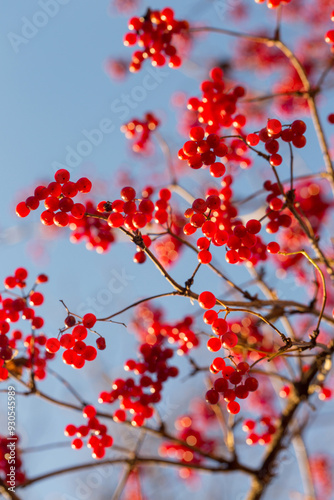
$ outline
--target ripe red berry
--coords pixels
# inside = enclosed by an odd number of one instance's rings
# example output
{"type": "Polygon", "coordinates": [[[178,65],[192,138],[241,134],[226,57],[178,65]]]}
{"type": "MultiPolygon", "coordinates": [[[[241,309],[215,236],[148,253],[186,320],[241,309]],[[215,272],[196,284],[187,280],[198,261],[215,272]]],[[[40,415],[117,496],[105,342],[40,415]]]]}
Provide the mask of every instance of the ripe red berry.
{"type": "Polygon", "coordinates": [[[282,129],[282,126],[280,121],[276,119],[269,119],[267,123],[267,130],[270,135],[275,135],[280,133],[282,129]]]}
{"type": "Polygon", "coordinates": [[[214,294],[208,291],[205,291],[200,294],[198,299],[200,307],[201,307],[204,309],[211,309],[215,306],[216,302],[216,298],[214,294]]]}
{"type": "Polygon", "coordinates": [[[58,339],[56,338],[49,338],[46,342],[45,347],[48,352],[53,353],[57,352],[60,348],[60,343],[58,339]]]}
{"type": "Polygon", "coordinates": [[[30,210],[27,206],[25,202],[20,202],[16,207],[16,213],[19,217],[23,218],[29,215],[30,211],[30,210]]]}
{"type": "Polygon", "coordinates": [[[219,394],[215,389],[211,389],[207,391],[205,395],[205,398],[208,403],[212,405],[217,404],[219,400],[219,394]]]}
{"type": "Polygon", "coordinates": [[[210,263],[212,259],[212,255],[210,251],[208,250],[201,250],[198,254],[198,261],[202,264],[206,264],[210,263]]]}
{"type": "Polygon", "coordinates": [[[136,191],[131,187],[124,187],[121,191],[121,196],[124,201],[127,202],[134,200],[136,196],[136,191]]]}
{"type": "Polygon", "coordinates": [[[96,322],[96,317],[95,315],[91,313],[88,313],[83,316],[82,321],[83,326],[89,329],[93,328],[96,322]]]}
{"type": "Polygon", "coordinates": [[[54,176],[56,182],[60,184],[63,184],[69,181],[70,177],[70,173],[65,169],[61,169],[57,171],[54,176]]]}
{"type": "Polygon", "coordinates": [[[230,401],[227,405],[227,411],[232,414],[236,414],[240,412],[240,406],[238,402],[234,401],[230,401]]]}
{"type": "Polygon", "coordinates": [[[258,220],[254,219],[250,219],[246,224],[246,227],[247,231],[251,234],[256,234],[260,232],[261,228],[261,224],[258,220]]]}
{"type": "Polygon", "coordinates": [[[211,309],[212,310],[207,310],[203,315],[203,319],[204,323],[211,325],[216,318],[217,320],[218,315],[219,314],[215,311],[211,309]]]}
{"type": "Polygon", "coordinates": [[[83,177],[84,178],[80,178],[76,183],[76,188],[77,188],[79,192],[86,193],[87,193],[91,191],[92,185],[91,181],[87,178],[83,177]]]}
{"type": "Polygon", "coordinates": [[[245,380],[245,386],[248,391],[253,392],[257,390],[259,384],[258,383],[257,379],[254,378],[254,377],[250,377],[245,380]]]}
{"type": "Polygon", "coordinates": [[[267,246],[267,251],[272,254],[275,254],[279,252],[280,250],[280,245],[276,242],[270,242],[267,246]]]}
{"type": "Polygon", "coordinates": [[[330,124],[334,124],[334,113],[332,113],[328,115],[327,119],[330,124]]]}
{"type": "Polygon", "coordinates": [[[121,214],[117,212],[114,212],[110,214],[107,220],[109,226],[112,227],[116,228],[121,227],[124,223],[124,218],[121,214]]]}
{"type": "Polygon", "coordinates": [[[209,351],[216,352],[220,350],[222,345],[222,343],[220,339],[216,337],[211,337],[207,342],[207,347],[209,351]]]}
{"type": "Polygon", "coordinates": [[[96,414],[96,410],[94,406],[90,405],[88,405],[83,408],[83,414],[84,418],[88,418],[89,419],[94,418],[96,414]]]}
{"type": "Polygon", "coordinates": [[[193,141],[200,141],[204,139],[204,137],[205,133],[203,128],[198,126],[197,126],[190,129],[189,136],[193,141]]]}
{"type": "Polygon", "coordinates": [[[99,350],[103,350],[106,349],[106,342],[104,337],[98,337],[96,341],[96,345],[99,350]]]}

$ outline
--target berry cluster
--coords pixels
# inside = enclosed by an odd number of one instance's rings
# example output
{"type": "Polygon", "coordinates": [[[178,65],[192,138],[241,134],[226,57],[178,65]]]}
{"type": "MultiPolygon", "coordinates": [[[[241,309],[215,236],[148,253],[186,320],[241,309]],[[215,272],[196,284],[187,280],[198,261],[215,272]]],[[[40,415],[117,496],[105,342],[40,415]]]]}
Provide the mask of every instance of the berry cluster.
{"type": "Polygon", "coordinates": [[[188,108],[197,112],[198,120],[201,124],[206,124],[205,130],[207,134],[218,133],[222,127],[227,128],[234,127],[239,131],[246,123],[246,119],[244,115],[240,114],[235,115],[237,108],[237,103],[238,99],[244,96],[245,92],[244,88],[240,86],[235,87],[233,90],[225,88],[225,84],[223,80],[223,72],[221,68],[215,67],[210,72],[210,76],[212,80],[203,81],[201,85],[202,98],[193,97],[188,100],[188,108]]]}
{"type": "MultiPolygon", "coordinates": [[[[325,36],[325,42],[331,45],[331,52],[334,52],[334,29],[332,29],[327,32],[325,36]]],[[[331,21],[333,21],[334,23],[334,11],[332,11],[331,16],[331,21]]]]}
{"type": "Polygon", "coordinates": [[[82,219],[85,214],[85,206],[80,203],[74,203],[73,199],[79,192],[84,193],[90,192],[92,185],[91,181],[86,178],[81,178],[75,183],[70,180],[70,173],[65,169],[60,169],[54,174],[55,182],[51,182],[47,187],[43,186],[39,186],[35,189],[34,194],[18,204],[16,207],[16,212],[19,217],[24,217],[28,216],[31,210],[35,210],[39,207],[40,201],[44,200],[44,206],[46,210],[41,213],[41,220],[43,224],[49,226],[54,224],[60,227],[68,226],[71,214],[76,219],[82,219]]]}
{"type": "Polygon", "coordinates": [[[224,359],[220,357],[216,357],[210,367],[212,372],[217,373],[222,372],[222,377],[216,379],[212,388],[207,391],[205,396],[206,400],[209,404],[213,405],[218,403],[221,395],[227,403],[227,411],[232,414],[237,414],[240,410],[240,404],[234,399],[246,399],[250,393],[255,392],[259,386],[257,379],[248,375],[243,382],[243,376],[249,373],[249,363],[243,362],[238,363],[236,367],[226,365],[224,359]]]}
{"type": "Polygon", "coordinates": [[[0,435],[0,477],[3,482],[8,484],[8,487],[12,488],[13,486],[11,483],[11,476],[14,476],[14,485],[16,486],[20,485],[25,482],[26,476],[22,469],[22,461],[19,446],[20,437],[16,435],[10,436],[6,436],[0,435]],[[14,459],[12,455],[11,457],[10,450],[8,444],[15,441],[16,445],[14,459]],[[15,472],[13,475],[13,464],[15,464],[15,472]]]}
{"type": "Polygon", "coordinates": [[[174,11],[170,8],[165,8],[160,11],[152,11],[149,9],[144,17],[134,17],[129,20],[128,26],[130,33],[126,34],[124,38],[124,46],[133,46],[137,44],[143,49],[133,53],[130,67],[130,71],[135,72],[140,69],[144,60],[150,58],[152,66],[163,66],[166,62],[166,57],[170,58],[168,64],[172,69],[180,66],[182,61],[177,52],[176,46],[172,45],[173,36],[189,29],[189,25],[187,21],[178,21],[174,19],[174,11]]]}
{"type": "Polygon", "coordinates": [[[323,454],[317,454],[310,457],[310,468],[312,479],[315,485],[317,494],[319,498],[329,498],[332,496],[334,487],[332,469],[333,471],[333,461],[332,456],[323,454]]]}
{"type": "Polygon", "coordinates": [[[191,328],[194,319],[190,316],[186,316],[181,320],[174,323],[168,322],[164,320],[162,309],[155,309],[149,304],[144,304],[136,309],[136,318],[132,325],[136,331],[137,335],[141,342],[145,342],[150,344],[155,343],[166,343],[177,346],[177,354],[181,356],[188,353],[191,350],[199,346],[199,340],[195,333],[191,328]]]}
{"type": "MultiPolygon", "coordinates": [[[[77,324],[74,316],[69,315],[65,320],[65,328],[69,328],[74,327],[70,333],[63,333],[59,339],[55,337],[49,338],[46,342],[46,348],[49,353],[57,353],[61,346],[64,350],[62,356],[63,362],[68,365],[71,365],[73,368],[80,369],[84,366],[86,361],[93,361],[97,355],[97,351],[95,347],[87,344],[84,340],[86,339],[88,333],[88,329],[92,329],[96,322],[96,317],[93,313],[86,313],[83,317],[81,322],[77,324]]],[[[96,341],[97,349],[104,350],[106,347],[105,339],[103,337],[99,336],[96,341]]]]}
{"type": "Polygon", "coordinates": [[[273,418],[269,416],[265,416],[260,419],[260,424],[265,427],[265,431],[259,434],[255,432],[255,430],[257,423],[255,420],[249,419],[244,421],[242,427],[243,431],[248,433],[246,440],[247,445],[257,445],[255,444],[266,445],[271,442],[272,438],[276,431],[276,427],[273,423],[273,418]]]}
{"type": "Polygon", "coordinates": [[[123,379],[119,378],[114,381],[111,392],[101,392],[99,399],[99,403],[112,403],[120,399],[120,409],[115,411],[113,417],[116,422],[122,422],[126,420],[126,410],[132,414],[131,421],[131,425],[141,427],[145,422],[145,420],[151,418],[154,412],[153,404],[158,403],[161,399],[161,392],[163,388],[163,384],[167,379],[178,375],[178,367],[168,365],[168,360],[173,357],[174,353],[172,349],[164,347],[160,341],[153,344],[144,343],[139,347],[139,360],[137,361],[130,359],[125,362],[124,367],[125,371],[133,371],[136,375],[140,376],[138,383],[132,378],[123,379]]]}
{"type": "Polygon", "coordinates": [[[169,205],[168,201],[172,195],[168,189],[162,189],[159,194],[159,198],[154,204],[149,197],[153,191],[145,198],[140,200],[136,199],[136,190],[132,187],[128,186],[123,188],[120,193],[122,199],[115,199],[112,203],[104,201],[100,202],[97,206],[97,211],[101,213],[106,212],[111,212],[107,219],[109,226],[115,228],[123,226],[128,230],[135,231],[142,229],[151,221],[154,215],[154,221],[159,224],[165,224],[168,219],[168,211],[169,205]]]}
{"type": "MultiPolygon", "coordinates": [[[[273,9],[274,9],[282,5],[290,3],[291,0],[267,0],[267,3],[268,8],[273,9]]],[[[256,3],[264,3],[266,0],[255,0],[256,3]]]]}
{"type": "MultiPolygon", "coordinates": [[[[327,215],[329,210],[333,205],[332,201],[326,199],[325,194],[325,186],[320,182],[313,181],[308,181],[300,182],[294,186],[295,190],[295,203],[296,209],[302,216],[307,218],[316,236],[321,229],[321,226],[327,215]]],[[[284,231],[279,234],[280,238],[279,243],[283,251],[290,252],[298,251],[307,241],[307,237],[296,219],[293,216],[291,225],[284,231]]],[[[304,260],[301,254],[289,256],[279,255],[278,260],[280,268],[285,270],[289,268],[299,273],[304,260]],[[296,265],[300,262],[300,266],[296,265]]],[[[306,270],[304,274],[306,279],[308,275],[306,270]]]]}
{"type": "MultiPolygon", "coordinates": [[[[154,250],[157,257],[163,266],[167,268],[174,264],[180,256],[183,245],[181,241],[173,236],[169,234],[155,240],[154,245],[154,250]]],[[[183,233],[184,218],[181,215],[174,212],[170,217],[170,228],[173,234],[180,237],[183,233]]]]}
{"type": "Polygon", "coordinates": [[[297,148],[303,148],[306,144],[306,139],[304,135],[306,128],[306,124],[301,120],[296,120],[290,125],[283,129],[280,121],[276,119],[269,119],[266,127],[262,129],[257,133],[252,133],[247,135],[246,140],[247,144],[252,147],[257,146],[260,141],[264,143],[266,151],[270,154],[270,164],[275,167],[279,166],[282,162],[282,156],[278,153],[280,146],[278,139],[280,138],[285,142],[290,143],[297,148]]]}
{"type": "MultiPolygon", "coordinates": [[[[234,320],[228,323],[228,329],[238,335],[239,343],[233,350],[233,354],[234,360],[243,361],[246,359],[250,364],[264,357],[266,353],[270,354],[274,353],[274,348],[272,344],[268,342],[266,336],[260,330],[258,324],[253,317],[246,316],[239,320],[234,320]]],[[[280,363],[280,358],[275,358],[272,363],[280,363]]]]}
{"type": "MultiPolygon", "coordinates": [[[[191,446],[195,446],[206,453],[210,453],[214,452],[216,445],[215,441],[211,440],[204,436],[203,431],[198,429],[202,428],[195,424],[193,416],[185,415],[175,421],[175,426],[178,432],[177,432],[176,437],[191,446]]],[[[179,460],[184,464],[199,464],[203,462],[203,457],[195,451],[185,445],[168,442],[164,442],[159,448],[159,453],[161,456],[165,456],[171,459],[177,458],[179,460]]],[[[182,479],[187,479],[195,472],[190,468],[184,467],[179,470],[179,474],[182,479]]]]}
{"type": "MultiPolygon", "coordinates": [[[[268,205],[266,209],[267,216],[269,220],[266,226],[267,233],[272,234],[278,232],[279,228],[282,227],[287,228],[291,226],[292,222],[291,216],[286,213],[281,213],[284,206],[284,202],[280,197],[281,193],[279,187],[277,183],[272,183],[268,180],[263,185],[265,190],[269,192],[268,196],[266,198],[268,205]]],[[[271,253],[276,253],[277,246],[277,242],[271,242],[268,246],[268,251],[271,253]]]]}
{"type": "Polygon", "coordinates": [[[64,432],[65,436],[72,437],[77,436],[72,441],[71,445],[73,449],[80,449],[83,447],[84,443],[82,438],[89,436],[86,446],[92,450],[92,457],[96,459],[101,459],[104,457],[106,448],[110,448],[113,444],[113,438],[107,432],[107,427],[99,421],[99,420],[96,416],[96,411],[95,407],[91,405],[88,405],[83,408],[83,416],[87,421],[87,425],[81,425],[77,427],[72,424],[66,425],[64,432]]]}
{"type": "Polygon", "coordinates": [[[191,140],[185,143],[182,149],[179,150],[178,155],[179,159],[187,161],[189,166],[194,169],[210,166],[210,174],[214,177],[222,177],[226,170],[225,165],[216,161],[216,156],[223,157],[227,154],[228,150],[227,146],[224,143],[217,135],[212,133],[205,137],[205,130],[201,127],[197,126],[190,129],[189,136],[191,140]]]}
{"type": "Polygon", "coordinates": [[[94,250],[100,254],[107,252],[112,244],[115,240],[115,232],[110,227],[106,221],[100,218],[94,217],[99,214],[94,203],[88,200],[85,204],[85,213],[94,216],[90,217],[86,216],[81,219],[78,219],[72,216],[69,217],[69,227],[72,232],[70,236],[70,241],[73,243],[78,243],[81,241],[86,241],[85,247],[89,250],[94,250]]]}
{"type": "Polygon", "coordinates": [[[197,239],[197,245],[199,250],[198,257],[199,262],[207,264],[211,261],[212,256],[209,248],[211,244],[218,247],[225,245],[228,247],[225,257],[226,261],[231,264],[235,264],[245,261],[249,261],[254,265],[260,260],[267,260],[266,247],[259,236],[257,236],[261,229],[261,223],[255,219],[251,219],[244,226],[240,220],[236,219],[237,211],[230,201],[232,195],[232,191],[229,186],[232,182],[231,175],[224,178],[224,187],[220,191],[216,190],[209,190],[206,199],[199,198],[194,201],[191,208],[187,209],[184,214],[190,221],[186,223],[183,230],[185,235],[190,235],[195,233],[200,228],[204,236],[197,239]]]}
{"type": "MultiPolygon", "coordinates": [[[[237,398],[242,399],[246,399],[250,392],[256,391],[258,387],[258,381],[254,377],[250,377],[248,372],[250,368],[247,362],[241,361],[234,367],[230,365],[226,365],[225,360],[221,357],[216,357],[210,366],[211,373],[215,374],[222,373],[222,377],[216,380],[213,388],[206,392],[206,399],[209,404],[216,404],[219,400],[221,393],[224,399],[228,404],[227,409],[230,413],[237,414],[240,410],[240,404],[234,400],[237,398]],[[243,376],[247,374],[247,378],[243,381],[243,376]]],[[[220,318],[218,314],[213,308],[216,304],[216,298],[214,294],[208,291],[205,291],[200,294],[198,299],[200,307],[207,309],[203,315],[203,319],[206,324],[210,325],[214,335],[207,342],[207,347],[210,352],[218,352],[223,348],[229,350],[234,349],[237,345],[239,341],[238,336],[230,329],[226,319],[220,318]]]]}
{"type": "Polygon", "coordinates": [[[147,147],[151,134],[159,125],[159,120],[151,113],[147,113],[143,120],[134,119],[127,123],[121,126],[121,130],[125,135],[126,139],[133,139],[132,150],[137,153],[147,152],[147,147]]]}
{"type": "Polygon", "coordinates": [[[48,360],[54,357],[44,350],[46,340],[45,334],[36,335],[36,331],[41,329],[44,324],[43,318],[35,313],[35,307],[39,307],[44,301],[44,295],[34,289],[37,285],[48,281],[47,276],[43,274],[39,275],[36,280],[33,287],[28,291],[26,289],[26,280],[28,276],[28,271],[24,268],[17,268],[13,276],[5,277],[4,284],[5,288],[9,291],[10,296],[0,296],[0,380],[6,380],[8,376],[8,369],[21,376],[23,368],[27,368],[33,371],[36,380],[41,380],[45,378],[46,373],[45,368],[48,360]],[[11,324],[16,323],[21,319],[30,322],[30,329],[32,333],[24,337],[22,331],[18,329],[11,330],[11,324]],[[21,342],[24,349],[20,352],[21,342]],[[20,294],[15,292],[16,289],[20,290],[20,294]]]}

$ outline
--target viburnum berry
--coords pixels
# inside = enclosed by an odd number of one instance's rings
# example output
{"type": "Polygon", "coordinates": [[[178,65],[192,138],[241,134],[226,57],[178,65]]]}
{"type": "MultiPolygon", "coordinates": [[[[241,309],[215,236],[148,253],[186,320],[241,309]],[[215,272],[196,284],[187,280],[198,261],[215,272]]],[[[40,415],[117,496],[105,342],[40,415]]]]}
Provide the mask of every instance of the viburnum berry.
{"type": "Polygon", "coordinates": [[[198,261],[202,264],[206,264],[210,263],[212,259],[212,255],[210,251],[208,250],[201,250],[198,254],[198,261]]]}
{"type": "Polygon", "coordinates": [[[258,220],[254,219],[250,219],[246,224],[246,227],[247,231],[251,234],[256,234],[260,232],[261,228],[261,224],[258,220]]]}
{"type": "Polygon", "coordinates": [[[256,391],[259,385],[257,379],[253,378],[255,377],[250,377],[245,380],[245,386],[247,390],[251,392],[256,391]]]}
{"type": "Polygon", "coordinates": [[[95,315],[91,313],[88,313],[83,316],[82,321],[83,326],[89,329],[93,328],[96,322],[96,317],[95,315]]]}
{"type": "Polygon", "coordinates": [[[16,207],[16,213],[19,217],[23,218],[28,216],[30,212],[30,207],[29,209],[25,202],[20,202],[16,207]]]}
{"type": "Polygon", "coordinates": [[[267,251],[272,254],[275,254],[279,252],[280,250],[280,245],[276,242],[272,241],[274,242],[270,242],[267,246],[267,251]]]}
{"type": "Polygon", "coordinates": [[[225,334],[228,328],[228,325],[226,320],[222,318],[217,318],[212,322],[211,327],[213,332],[218,335],[221,336],[225,334]]]}
{"type": "Polygon", "coordinates": [[[218,313],[212,309],[208,310],[203,314],[203,321],[207,324],[211,325],[216,318],[217,320],[218,314],[218,313]]]}
{"type": "Polygon", "coordinates": [[[86,327],[82,325],[77,325],[73,328],[72,333],[72,337],[77,340],[85,340],[85,339],[87,336],[88,332],[86,327]]]}
{"type": "Polygon", "coordinates": [[[207,391],[205,395],[205,398],[208,403],[212,405],[217,404],[219,400],[219,394],[215,389],[211,389],[207,391]]]}
{"type": "Polygon", "coordinates": [[[221,349],[222,343],[220,339],[216,337],[211,337],[207,342],[207,347],[209,351],[215,352],[219,351],[221,349]]]}
{"type": "Polygon", "coordinates": [[[234,401],[230,401],[227,405],[227,411],[232,414],[236,414],[240,412],[240,406],[238,402],[234,401]]]}
{"type": "Polygon", "coordinates": [[[103,350],[106,349],[106,342],[104,337],[98,337],[96,341],[96,345],[99,350],[103,350]]]}
{"type": "Polygon", "coordinates": [[[88,405],[83,408],[83,415],[84,417],[89,419],[94,418],[96,414],[96,410],[94,406],[90,405],[88,405]]]}
{"type": "Polygon", "coordinates": [[[107,220],[109,226],[115,228],[121,227],[124,223],[124,218],[120,213],[114,212],[110,214],[107,220]]]}
{"type": "Polygon", "coordinates": [[[282,129],[282,126],[280,121],[276,119],[269,119],[267,123],[267,130],[270,135],[275,135],[280,133],[282,129]]]}
{"type": "Polygon", "coordinates": [[[69,181],[70,179],[70,173],[65,169],[59,169],[54,175],[55,181],[60,184],[63,184],[69,181]]]}
{"type": "Polygon", "coordinates": [[[198,300],[200,307],[202,307],[204,309],[211,309],[215,306],[216,302],[216,298],[214,294],[208,291],[204,291],[199,295],[198,300]]]}

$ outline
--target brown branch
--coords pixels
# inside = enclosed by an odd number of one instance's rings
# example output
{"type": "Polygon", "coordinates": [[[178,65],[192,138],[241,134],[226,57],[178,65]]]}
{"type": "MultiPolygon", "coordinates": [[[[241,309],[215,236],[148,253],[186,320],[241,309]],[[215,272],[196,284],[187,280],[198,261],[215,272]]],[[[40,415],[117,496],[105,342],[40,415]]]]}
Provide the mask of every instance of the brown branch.
{"type": "MultiPolygon", "coordinates": [[[[0,478],[0,492],[4,499],[13,500],[21,500],[21,498],[14,492],[9,490],[9,486],[7,484],[4,480],[0,478]]],[[[15,487],[18,488],[18,486],[15,487]]]]}
{"type": "MultiPolygon", "coordinates": [[[[279,454],[284,448],[284,440],[287,436],[289,432],[289,427],[292,422],[295,415],[301,404],[308,401],[310,385],[317,374],[323,367],[328,357],[328,353],[323,351],[317,355],[307,372],[304,372],[300,381],[295,382],[293,391],[281,415],[277,429],[272,441],[268,446],[261,466],[257,471],[256,476],[253,480],[251,490],[246,500],[259,500],[268,487],[272,479],[275,475],[275,467],[279,454]]],[[[331,355],[334,353],[334,341],[329,347],[331,355]]]]}

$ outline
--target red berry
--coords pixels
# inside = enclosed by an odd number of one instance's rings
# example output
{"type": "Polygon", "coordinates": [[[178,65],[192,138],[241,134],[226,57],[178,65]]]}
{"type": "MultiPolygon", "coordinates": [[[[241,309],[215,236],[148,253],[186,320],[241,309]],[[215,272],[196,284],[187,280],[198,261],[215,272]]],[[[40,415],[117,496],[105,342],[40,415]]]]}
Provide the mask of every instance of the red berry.
{"type": "Polygon", "coordinates": [[[209,351],[216,352],[220,350],[222,345],[222,343],[220,339],[216,337],[211,337],[207,342],[207,347],[209,351]]]}
{"type": "Polygon", "coordinates": [[[235,414],[239,413],[240,409],[240,406],[238,402],[234,401],[230,401],[227,405],[227,411],[232,414],[235,414]]]}
{"type": "Polygon", "coordinates": [[[82,321],[83,326],[89,329],[93,328],[96,322],[96,317],[95,315],[91,313],[88,313],[83,316],[82,321]]]}
{"type": "Polygon", "coordinates": [[[25,202],[20,202],[16,207],[16,213],[19,217],[23,218],[29,215],[30,211],[30,210],[27,206],[25,202]]]}
{"type": "Polygon", "coordinates": [[[280,121],[276,119],[269,119],[267,123],[267,130],[270,135],[275,135],[280,133],[282,129],[282,126],[280,121]]]}
{"type": "Polygon", "coordinates": [[[94,406],[90,405],[86,405],[83,410],[83,414],[84,418],[88,418],[89,419],[94,418],[96,414],[96,410],[94,406]]]}
{"type": "Polygon", "coordinates": [[[83,443],[82,439],[78,438],[75,438],[72,442],[71,446],[72,446],[73,449],[81,449],[83,447],[83,443]]]}
{"type": "Polygon", "coordinates": [[[83,177],[84,178],[80,178],[76,183],[76,186],[79,192],[86,193],[90,192],[92,187],[92,185],[91,181],[87,178],[83,177]]]}
{"type": "Polygon", "coordinates": [[[106,349],[106,342],[104,337],[98,337],[96,341],[96,345],[99,350],[103,350],[106,349]]]}
{"type": "Polygon", "coordinates": [[[267,251],[272,254],[275,254],[279,252],[280,250],[280,245],[276,242],[270,242],[267,246],[267,251]]]}
{"type": "Polygon", "coordinates": [[[204,139],[204,137],[205,133],[203,128],[198,126],[197,126],[190,129],[189,136],[193,141],[199,141],[204,139]]]}
{"type": "Polygon", "coordinates": [[[250,377],[245,380],[245,386],[248,391],[253,392],[257,390],[259,384],[258,383],[257,379],[254,378],[254,377],[250,377]]]}
{"type": "Polygon", "coordinates": [[[131,187],[124,187],[121,191],[121,196],[124,201],[127,202],[134,200],[136,196],[136,191],[131,187]]]}
{"type": "Polygon", "coordinates": [[[201,293],[198,298],[199,304],[203,309],[211,309],[215,306],[216,302],[216,298],[214,294],[208,291],[205,291],[201,293]]]}
{"type": "Polygon", "coordinates": [[[212,405],[217,404],[219,400],[219,394],[215,389],[211,389],[207,391],[205,395],[205,398],[208,403],[212,405]]]}
{"type": "Polygon", "coordinates": [[[70,173],[65,169],[61,169],[57,171],[54,176],[56,182],[60,184],[63,184],[69,181],[70,177],[70,173]]]}
{"type": "Polygon", "coordinates": [[[65,436],[66,436],[70,437],[75,435],[77,429],[74,425],[70,424],[66,426],[64,432],[65,436]]]}
{"type": "Polygon", "coordinates": [[[258,220],[254,219],[250,219],[246,224],[246,227],[247,231],[251,234],[256,234],[260,232],[261,228],[261,224],[258,220]]]}
{"type": "Polygon", "coordinates": [[[330,124],[334,124],[334,113],[332,113],[328,115],[327,119],[330,124]]]}
{"type": "Polygon", "coordinates": [[[121,214],[117,212],[114,212],[110,214],[107,220],[109,226],[112,227],[116,228],[121,227],[124,223],[124,218],[121,214]]]}
{"type": "Polygon", "coordinates": [[[198,261],[202,264],[206,264],[210,263],[212,259],[212,255],[210,251],[208,250],[201,250],[198,254],[198,261]]]}

